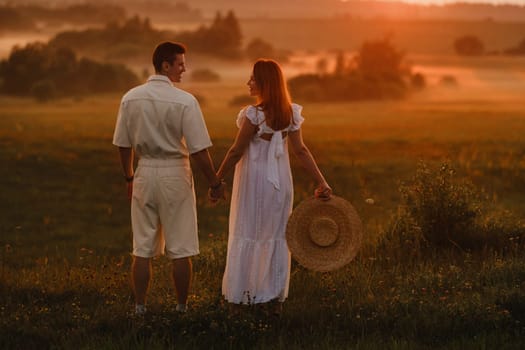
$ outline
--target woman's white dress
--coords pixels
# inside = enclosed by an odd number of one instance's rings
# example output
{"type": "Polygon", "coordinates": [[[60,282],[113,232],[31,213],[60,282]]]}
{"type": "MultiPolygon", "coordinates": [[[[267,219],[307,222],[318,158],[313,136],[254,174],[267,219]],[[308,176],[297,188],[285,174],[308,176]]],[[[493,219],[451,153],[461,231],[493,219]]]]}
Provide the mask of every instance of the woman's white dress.
{"type": "Polygon", "coordinates": [[[293,185],[287,145],[287,137],[282,138],[282,131],[297,131],[304,120],[301,115],[302,107],[292,103],[293,121],[289,127],[280,131],[275,131],[266,125],[264,112],[252,105],[242,109],[237,118],[237,126],[240,127],[243,118],[248,118],[253,125],[259,126],[259,130],[250,143],[244,155],[236,165],[232,189],[229,223],[229,233],[226,266],[222,286],[222,292],[226,300],[233,303],[253,304],[266,302],[276,299],[283,302],[288,294],[290,271],[290,256],[285,237],[286,225],[292,210],[293,200],[293,185]],[[270,142],[261,138],[261,134],[273,134],[270,142]]]}

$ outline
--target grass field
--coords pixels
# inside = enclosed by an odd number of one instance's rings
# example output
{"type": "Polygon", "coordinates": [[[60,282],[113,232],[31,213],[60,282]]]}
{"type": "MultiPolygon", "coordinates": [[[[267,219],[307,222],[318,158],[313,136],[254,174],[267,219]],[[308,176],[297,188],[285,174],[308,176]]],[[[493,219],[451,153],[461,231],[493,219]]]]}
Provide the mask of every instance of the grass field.
{"type": "MultiPolygon", "coordinates": [[[[525,181],[525,101],[522,97],[523,85],[512,93],[490,93],[490,85],[477,89],[439,90],[432,86],[427,92],[404,101],[365,102],[348,104],[304,104],[304,137],[335,193],[353,202],[365,225],[365,241],[357,258],[345,268],[331,273],[312,273],[293,263],[289,298],[280,318],[253,307],[239,315],[230,314],[221,299],[220,286],[225,260],[228,206],[209,207],[205,200],[206,183],[200,175],[195,173],[199,208],[201,254],[194,259],[195,274],[190,312],[183,316],[174,313],[175,297],[168,279],[169,265],[165,258],[156,259],[149,301],[151,312],[144,320],[130,317],[133,301],[129,285],[130,239],[129,210],[116,149],[110,144],[120,95],[106,95],[39,105],[31,100],[0,97],[0,192],[2,196],[0,223],[0,348],[15,349],[77,348],[82,349],[177,348],[256,349],[270,348],[369,349],[423,349],[428,348],[469,349],[518,349],[525,346],[525,260],[522,243],[473,251],[450,249],[425,250],[414,256],[406,256],[379,242],[392,225],[402,203],[399,187],[413,178],[420,161],[435,169],[447,160],[456,170],[458,179],[468,179],[484,194],[490,214],[504,221],[511,230],[523,230],[525,181]],[[366,204],[366,198],[374,198],[374,205],[366,204]]],[[[202,84],[185,86],[203,99],[203,109],[214,144],[212,155],[218,165],[235,135],[234,120],[239,108],[228,106],[227,101],[245,91],[238,83],[229,85],[202,84]]],[[[295,203],[312,195],[313,183],[302,175],[294,158],[295,203]]]]}

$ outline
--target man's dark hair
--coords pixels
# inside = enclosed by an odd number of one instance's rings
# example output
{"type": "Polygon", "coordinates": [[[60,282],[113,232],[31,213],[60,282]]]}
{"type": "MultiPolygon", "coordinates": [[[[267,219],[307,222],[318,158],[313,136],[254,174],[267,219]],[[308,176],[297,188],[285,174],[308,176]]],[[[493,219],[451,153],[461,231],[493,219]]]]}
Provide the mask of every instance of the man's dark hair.
{"type": "Polygon", "coordinates": [[[172,42],[163,42],[156,47],[153,53],[152,60],[156,72],[160,72],[162,68],[162,64],[165,60],[171,64],[176,58],[176,54],[183,54],[187,51],[183,44],[172,42]]]}

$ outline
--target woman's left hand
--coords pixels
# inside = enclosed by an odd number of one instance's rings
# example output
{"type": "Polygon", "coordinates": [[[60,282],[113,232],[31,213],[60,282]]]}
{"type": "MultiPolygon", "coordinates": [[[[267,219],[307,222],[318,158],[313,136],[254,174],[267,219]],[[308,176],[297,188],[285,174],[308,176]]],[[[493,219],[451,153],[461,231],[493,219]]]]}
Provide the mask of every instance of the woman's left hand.
{"type": "Polygon", "coordinates": [[[226,184],[222,179],[220,184],[217,188],[213,189],[214,188],[209,188],[208,193],[208,201],[213,205],[217,204],[218,201],[222,199],[226,200],[225,188],[226,184]]]}
{"type": "Polygon", "coordinates": [[[326,183],[322,183],[315,189],[314,194],[315,198],[323,200],[329,200],[332,194],[332,190],[330,186],[326,183]]]}

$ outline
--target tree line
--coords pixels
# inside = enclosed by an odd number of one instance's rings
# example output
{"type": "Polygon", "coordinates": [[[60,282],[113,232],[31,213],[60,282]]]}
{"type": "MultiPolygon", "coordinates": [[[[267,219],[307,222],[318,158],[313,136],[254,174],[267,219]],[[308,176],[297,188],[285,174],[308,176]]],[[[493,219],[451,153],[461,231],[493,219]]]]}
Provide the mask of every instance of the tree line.
{"type": "MultiPolygon", "coordinates": [[[[155,44],[167,40],[184,42],[193,53],[209,54],[226,59],[256,58],[263,57],[276,58],[283,62],[286,58],[269,43],[259,38],[254,38],[243,51],[240,25],[232,10],[223,15],[218,12],[211,24],[194,30],[177,33],[155,29],[148,18],[132,17],[121,23],[112,21],[103,28],[93,28],[76,31],[66,31],[58,34],[47,43],[34,43],[14,48],[8,58],[0,62],[0,92],[8,94],[35,97],[42,100],[63,96],[73,96],[91,93],[123,91],[138,83],[139,79],[132,71],[121,64],[134,59],[142,61],[149,59],[155,44]],[[107,62],[116,61],[120,64],[98,62],[89,57],[97,57],[107,62]]],[[[333,72],[326,72],[327,63],[319,62],[317,73],[300,75],[289,80],[290,88],[295,98],[313,101],[328,101],[394,98],[402,98],[414,89],[425,88],[425,77],[421,74],[413,74],[404,60],[404,54],[386,38],[381,40],[365,42],[355,56],[349,60],[342,52],[337,57],[337,63],[333,72]]]]}
{"type": "Polygon", "coordinates": [[[123,22],[111,21],[103,28],[93,28],[82,30],[74,30],[61,32],[51,39],[49,44],[56,47],[69,47],[84,55],[99,56],[103,59],[118,60],[143,59],[150,56],[153,44],[164,41],[178,41],[183,42],[194,52],[230,59],[240,58],[242,54],[242,35],[239,22],[233,11],[229,11],[225,16],[218,12],[210,25],[204,25],[193,31],[186,31],[176,32],[165,30],[159,30],[153,27],[149,18],[132,17],[123,22]]]}
{"type": "Polygon", "coordinates": [[[493,55],[496,54],[512,55],[513,56],[521,55],[525,55],[525,38],[520,41],[516,46],[510,47],[501,51],[487,51],[486,47],[482,40],[478,37],[474,35],[465,35],[457,38],[454,42],[454,49],[457,54],[463,56],[481,56],[487,54],[493,55]]]}
{"type": "Polygon", "coordinates": [[[71,48],[57,47],[37,42],[28,44],[24,47],[14,47],[8,58],[0,61],[0,91],[5,94],[21,96],[33,96],[39,100],[44,101],[57,97],[70,96],[79,96],[84,94],[117,91],[124,91],[137,84],[139,80],[131,70],[120,64],[102,63],[86,58],[79,58],[71,48]]]}
{"type": "Polygon", "coordinates": [[[149,59],[152,49],[156,43],[168,40],[184,42],[194,51],[231,59],[240,57],[242,36],[239,24],[233,12],[231,11],[224,16],[218,13],[210,26],[202,26],[195,31],[188,31],[178,34],[153,28],[148,18],[133,17],[120,24],[114,21],[110,22],[102,29],[89,29],[78,31],[67,31],[59,33],[47,43],[31,43],[23,47],[15,46],[7,59],[0,61],[0,93],[22,96],[33,96],[43,101],[62,96],[76,96],[84,94],[126,90],[139,82],[138,77],[131,70],[120,63],[135,58],[140,59],[149,59]],[[87,57],[100,56],[106,64],[87,57]],[[106,63],[117,60],[119,63],[106,63]]]}

